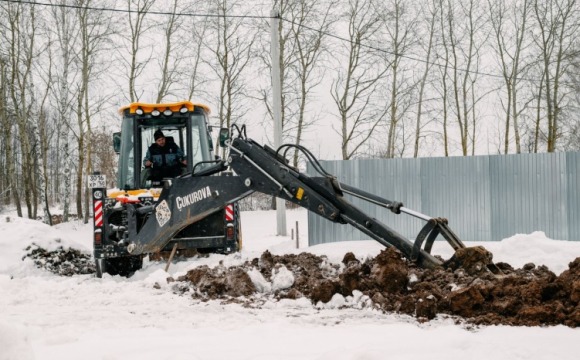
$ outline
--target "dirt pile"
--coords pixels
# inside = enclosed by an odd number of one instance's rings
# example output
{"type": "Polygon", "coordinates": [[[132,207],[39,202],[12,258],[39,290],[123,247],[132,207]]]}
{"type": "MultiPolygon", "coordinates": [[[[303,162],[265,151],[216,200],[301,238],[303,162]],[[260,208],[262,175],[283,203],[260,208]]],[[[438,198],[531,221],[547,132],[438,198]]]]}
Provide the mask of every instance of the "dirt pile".
{"type": "Polygon", "coordinates": [[[187,275],[179,278],[180,281],[189,281],[195,286],[196,294],[207,298],[218,298],[226,296],[232,297],[249,296],[256,292],[256,288],[247,273],[242,269],[238,267],[232,268],[226,268],[222,266],[212,269],[205,265],[196,268],[188,272],[187,275]]]}
{"type": "Polygon", "coordinates": [[[27,253],[24,258],[30,258],[38,268],[41,268],[62,276],[71,276],[81,274],[91,274],[95,273],[95,265],[91,255],[83,253],[78,250],[70,248],[68,250],[61,247],[54,251],[49,251],[34,244],[26,248],[27,253]]]}
{"type": "Polygon", "coordinates": [[[580,327],[580,257],[571,263],[568,270],[557,276],[544,266],[528,264],[521,269],[515,269],[504,263],[495,264],[504,273],[497,276],[486,270],[486,266],[491,260],[490,254],[482,248],[474,248],[458,253],[441,268],[433,270],[421,269],[404,259],[399,252],[391,248],[383,251],[375,258],[361,262],[351,253],[346,254],[341,264],[330,264],[326,258],[306,253],[295,255],[276,256],[266,252],[259,258],[247,262],[240,267],[211,269],[204,266],[190,271],[177,281],[189,283],[195,297],[205,299],[225,299],[238,296],[247,296],[258,292],[254,275],[248,276],[257,271],[266,282],[276,283],[275,276],[282,267],[292,272],[293,280],[289,286],[269,290],[270,295],[277,299],[306,297],[314,303],[330,301],[334,295],[351,296],[354,291],[359,291],[370,298],[374,306],[384,311],[411,315],[422,321],[430,320],[440,314],[456,316],[466,319],[469,323],[491,325],[497,324],[527,326],[563,324],[572,327],[580,327]]]}
{"type": "MultiPolygon", "coordinates": [[[[330,263],[326,257],[306,253],[277,256],[266,251],[260,256],[239,266],[227,267],[220,265],[215,267],[199,266],[175,280],[170,278],[175,291],[186,293],[203,300],[219,299],[225,302],[238,302],[258,307],[269,298],[282,299],[308,298],[313,304],[330,302],[337,294],[347,297],[362,294],[371,306],[386,312],[393,312],[411,315],[422,321],[427,321],[439,315],[457,316],[458,321],[465,319],[468,323],[486,325],[502,324],[524,326],[553,325],[580,326],[580,257],[569,264],[569,269],[557,276],[547,268],[530,263],[518,270],[505,263],[495,264],[502,274],[496,276],[487,270],[492,257],[482,246],[459,251],[440,268],[432,270],[423,269],[404,259],[398,251],[392,248],[383,250],[377,257],[361,261],[351,253],[347,253],[340,264],[330,263]]],[[[34,244],[28,248],[26,257],[32,259],[37,266],[62,276],[95,273],[93,257],[77,250],[60,248],[50,252],[34,244]]]]}

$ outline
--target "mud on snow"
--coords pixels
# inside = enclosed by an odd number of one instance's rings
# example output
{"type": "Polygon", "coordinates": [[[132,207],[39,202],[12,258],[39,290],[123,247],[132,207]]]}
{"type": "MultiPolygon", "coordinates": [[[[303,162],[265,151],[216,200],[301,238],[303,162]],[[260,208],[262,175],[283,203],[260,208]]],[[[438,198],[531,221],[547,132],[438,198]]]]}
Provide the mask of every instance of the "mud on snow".
{"type": "MultiPolygon", "coordinates": [[[[496,263],[502,274],[496,275],[486,270],[492,256],[482,246],[460,250],[439,269],[422,269],[409,262],[394,248],[384,249],[377,257],[359,260],[351,253],[347,253],[340,264],[330,263],[325,256],[317,256],[309,253],[274,255],[267,251],[260,256],[238,266],[226,267],[222,264],[215,267],[200,266],[175,279],[170,276],[167,280],[173,291],[202,301],[219,300],[225,303],[241,303],[245,306],[256,308],[271,300],[307,298],[315,305],[338,301],[338,307],[353,307],[345,299],[356,299],[356,306],[373,308],[384,312],[406,314],[425,322],[440,316],[451,316],[459,323],[482,325],[511,325],[522,326],[563,325],[575,328],[580,326],[580,257],[571,262],[568,269],[558,276],[544,266],[530,263],[517,270],[507,263],[496,263]]],[[[60,249],[51,253],[33,244],[26,255],[39,267],[63,276],[94,273],[94,261],[91,256],[72,249],[60,249]]]]}

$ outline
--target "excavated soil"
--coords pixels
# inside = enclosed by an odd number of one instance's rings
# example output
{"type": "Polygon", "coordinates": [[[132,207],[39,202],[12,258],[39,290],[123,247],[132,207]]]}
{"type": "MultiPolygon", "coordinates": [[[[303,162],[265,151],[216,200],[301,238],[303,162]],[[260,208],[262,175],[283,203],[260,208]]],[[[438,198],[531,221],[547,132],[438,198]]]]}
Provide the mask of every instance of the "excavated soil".
{"type": "Polygon", "coordinates": [[[530,326],[562,324],[571,327],[580,327],[580,257],[569,264],[569,269],[557,276],[544,266],[528,264],[521,269],[516,269],[505,263],[495,264],[502,274],[495,275],[487,269],[492,256],[480,246],[461,250],[441,268],[429,270],[419,268],[404,259],[399,252],[392,248],[383,250],[377,257],[361,262],[351,253],[346,254],[341,265],[329,264],[325,258],[306,253],[295,255],[276,256],[266,252],[259,258],[238,267],[197,267],[176,280],[190,285],[194,297],[204,299],[231,299],[241,296],[247,296],[257,292],[256,286],[247,273],[258,270],[265,280],[275,283],[277,279],[272,275],[283,267],[292,272],[294,281],[283,289],[271,290],[276,299],[307,297],[313,304],[329,302],[335,294],[350,296],[357,290],[370,298],[374,307],[384,311],[411,315],[423,322],[440,315],[456,316],[458,321],[465,319],[468,323],[480,325],[507,325],[530,326]]]}
{"type": "Polygon", "coordinates": [[[48,251],[41,247],[35,244],[33,244],[26,248],[27,254],[24,256],[33,260],[34,264],[38,267],[62,276],[71,276],[79,274],[91,274],[95,273],[95,264],[91,255],[83,253],[78,250],[69,248],[65,249],[61,247],[54,251],[48,251]]]}
{"type": "MultiPolygon", "coordinates": [[[[547,268],[530,263],[518,270],[505,263],[495,263],[501,273],[495,275],[487,269],[491,266],[491,255],[482,246],[460,250],[440,268],[430,270],[419,268],[405,259],[393,248],[385,249],[377,256],[361,262],[351,253],[346,254],[341,264],[331,264],[327,258],[306,253],[276,256],[266,251],[261,256],[239,266],[227,267],[220,265],[215,267],[199,266],[177,279],[168,278],[167,282],[172,282],[174,291],[189,294],[198,299],[241,303],[248,306],[260,307],[265,298],[286,299],[308,298],[313,304],[327,303],[337,294],[347,297],[359,292],[366,296],[371,306],[383,311],[412,315],[420,321],[427,321],[439,316],[452,316],[459,322],[481,325],[507,325],[528,326],[553,325],[580,326],[580,257],[569,264],[569,269],[557,276],[547,268]]],[[[94,264],[90,256],[72,249],[49,252],[37,246],[31,246],[27,256],[33,259],[37,266],[64,276],[94,273],[94,264]]]]}

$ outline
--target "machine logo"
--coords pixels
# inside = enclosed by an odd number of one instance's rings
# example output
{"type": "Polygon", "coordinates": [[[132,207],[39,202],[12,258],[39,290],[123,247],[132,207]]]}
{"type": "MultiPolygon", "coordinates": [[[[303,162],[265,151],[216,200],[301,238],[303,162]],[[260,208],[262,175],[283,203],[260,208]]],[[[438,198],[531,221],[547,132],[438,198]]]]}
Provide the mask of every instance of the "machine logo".
{"type": "Polygon", "coordinates": [[[171,212],[166,200],[161,201],[155,210],[156,212],[156,218],[160,227],[161,227],[166,224],[169,220],[171,216],[171,212]]]}
{"type": "Polygon", "coordinates": [[[177,207],[180,211],[184,207],[192,205],[211,196],[211,190],[209,186],[206,187],[191,193],[182,197],[176,197],[176,203],[177,207]]]}

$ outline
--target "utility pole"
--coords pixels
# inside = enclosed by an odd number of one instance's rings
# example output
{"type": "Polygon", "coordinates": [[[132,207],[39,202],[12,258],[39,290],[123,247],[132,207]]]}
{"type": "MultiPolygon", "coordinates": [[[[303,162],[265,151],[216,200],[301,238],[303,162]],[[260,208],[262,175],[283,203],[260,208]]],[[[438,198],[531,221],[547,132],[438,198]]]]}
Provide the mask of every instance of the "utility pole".
{"type": "MultiPolygon", "coordinates": [[[[280,12],[276,9],[271,10],[271,55],[272,71],[271,75],[272,79],[272,86],[274,130],[274,148],[277,150],[282,144],[281,102],[281,90],[280,67],[280,55],[278,31],[280,18],[280,12]]],[[[285,200],[276,197],[277,224],[277,235],[282,236],[286,236],[287,234],[286,223],[285,200]]]]}

